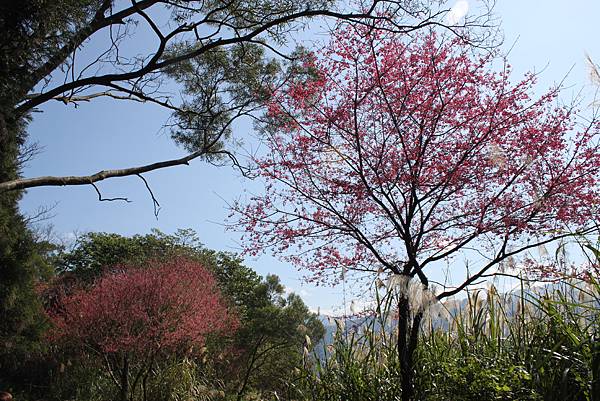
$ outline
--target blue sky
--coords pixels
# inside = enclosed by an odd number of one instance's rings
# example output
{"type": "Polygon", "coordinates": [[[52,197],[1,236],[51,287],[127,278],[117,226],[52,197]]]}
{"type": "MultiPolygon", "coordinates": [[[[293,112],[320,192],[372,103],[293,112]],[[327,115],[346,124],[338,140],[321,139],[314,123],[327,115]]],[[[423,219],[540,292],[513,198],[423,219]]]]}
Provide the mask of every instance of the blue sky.
{"type": "MultiPolygon", "coordinates": [[[[145,175],[162,206],[158,221],[154,217],[152,203],[142,181],[137,178],[120,178],[98,183],[105,197],[125,196],[133,202],[99,202],[92,186],[57,188],[35,188],[28,191],[21,202],[21,209],[30,214],[39,206],[56,204],[51,222],[58,234],[68,237],[74,232],[103,231],[127,235],[148,233],[153,227],[169,233],[179,228],[191,228],[197,231],[202,242],[209,248],[236,252],[239,234],[225,231],[222,223],[228,213],[226,201],[234,201],[245,189],[258,187],[244,179],[231,167],[215,167],[196,160],[188,167],[174,167],[145,175]]],[[[58,102],[48,103],[41,108],[42,113],[35,113],[29,131],[32,140],[43,146],[43,152],[24,170],[25,176],[54,175],[86,175],[102,169],[124,167],[181,156],[184,152],[176,147],[160,128],[170,114],[156,106],[105,99],[97,99],[76,109],[58,102]]],[[[500,18],[505,37],[504,50],[512,49],[509,56],[516,78],[528,70],[543,71],[538,84],[539,92],[568,75],[565,82],[569,86],[561,98],[567,102],[582,89],[589,97],[593,94],[584,57],[585,51],[595,60],[600,61],[600,26],[597,19],[600,14],[600,0],[498,0],[495,11],[500,18]]],[[[296,269],[267,256],[248,260],[247,264],[261,274],[274,273],[280,276],[284,284],[300,294],[311,308],[338,311],[342,310],[342,288],[316,288],[302,283],[301,275],[296,269]]],[[[242,123],[234,134],[249,146],[253,143],[251,128],[242,123]]]]}

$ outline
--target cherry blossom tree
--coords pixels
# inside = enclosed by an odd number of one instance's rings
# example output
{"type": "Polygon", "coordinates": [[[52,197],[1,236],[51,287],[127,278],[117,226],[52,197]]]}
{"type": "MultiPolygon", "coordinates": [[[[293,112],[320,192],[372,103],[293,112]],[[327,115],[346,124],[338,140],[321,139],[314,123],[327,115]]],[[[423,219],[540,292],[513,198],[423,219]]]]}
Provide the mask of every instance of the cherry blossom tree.
{"type": "Polygon", "coordinates": [[[123,401],[129,400],[139,386],[145,383],[144,377],[148,375],[157,359],[166,353],[192,353],[201,349],[210,334],[229,333],[237,329],[238,321],[225,304],[210,272],[198,263],[184,259],[177,259],[167,262],[155,262],[146,267],[124,267],[113,269],[102,277],[92,287],[69,291],[49,312],[54,327],[50,337],[56,341],[64,341],[93,351],[101,357],[110,376],[119,390],[119,399],[123,401]]]}
{"type": "MultiPolygon", "coordinates": [[[[298,76],[276,90],[265,119],[266,151],[254,159],[266,184],[265,193],[234,204],[235,228],[246,230],[243,240],[247,253],[256,253],[269,249],[309,271],[314,281],[336,282],[345,270],[391,276],[399,293],[398,351],[401,364],[403,400],[412,398],[413,354],[417,344],[419,327],[427,304],[459,293],[526,252],[574,233],[585,233],[597,209],[600,176],[599,125],[595,115],[582,120],[574,107],[559,104],[559,86],[536,98],[532,95],[537,76],[530,73],[514,83],[511,79],[511,69],[505,60],[489,53],[478,54],[463,40],[447,38],[433,32],[410,37],[396,35],[386,30],[354,25],[335,33],[328,47],[304,60],[298,76]],[[433,293],[431,277],[447,258],[477,253],[479,261],[462,282],[433,293]]],[[[522,257],[521,265],[534,265],[522,257]]]]}

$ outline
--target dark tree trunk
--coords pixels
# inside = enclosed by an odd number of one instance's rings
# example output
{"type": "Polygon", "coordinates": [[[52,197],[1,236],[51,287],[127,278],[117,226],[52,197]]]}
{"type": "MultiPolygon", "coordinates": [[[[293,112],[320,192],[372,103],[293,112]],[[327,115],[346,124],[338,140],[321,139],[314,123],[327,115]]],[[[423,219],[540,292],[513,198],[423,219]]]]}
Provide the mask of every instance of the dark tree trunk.
{"type": "Polygon", "coordinates": [[[128,401],[129,397],[129,359],[126,354],[123,358],[123,366],[121,371],[120,386],[120,390],[119,401],[128,401]]]}
{"type": "Polygon", "coordinates": [[[401,393],[402,401],[413,401],[414,395],[414,353],[417,347],[419,330],[423,314],[422,312],[417,312],[411,321],[411,313],[409,301],[405,295],[401,295],[398,305],[399,311],[398,336],[398,342],[397,349],[400,366],[401,393]]]}
{"type": "Polygon", "coordinates": [[[257,358],[258,351],[265,337],[261,336],[257,342],[255,346],[248,364],[244,377],[242,384],[238,392],[236,400],[241,401],[245,392],[247,386],[255,363],[257,358]]]}

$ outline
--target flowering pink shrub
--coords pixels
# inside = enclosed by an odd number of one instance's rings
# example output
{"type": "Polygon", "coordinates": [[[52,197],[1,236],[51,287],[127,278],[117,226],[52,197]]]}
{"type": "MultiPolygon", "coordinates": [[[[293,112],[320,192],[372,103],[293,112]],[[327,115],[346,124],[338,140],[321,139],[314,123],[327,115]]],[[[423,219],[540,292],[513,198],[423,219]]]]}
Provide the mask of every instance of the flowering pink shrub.
{"type": "Polygon", "coordinates": [[[124,353],[142,358],[155,355],[160,351],[170,352],[187,351],[200,348],[205,342],[207,336],[213,333],[229,333],[237,328],[238,322],[235,316],[227,307],[211,273],[199,263],[184,259],[177,259],[167,262],[151,262],[145,267],[124,266],[104,275],[90,288],[77,289],[62,298],[49,314],[54,325],[50,338],[87,346],[103,354],[124,353]]]}

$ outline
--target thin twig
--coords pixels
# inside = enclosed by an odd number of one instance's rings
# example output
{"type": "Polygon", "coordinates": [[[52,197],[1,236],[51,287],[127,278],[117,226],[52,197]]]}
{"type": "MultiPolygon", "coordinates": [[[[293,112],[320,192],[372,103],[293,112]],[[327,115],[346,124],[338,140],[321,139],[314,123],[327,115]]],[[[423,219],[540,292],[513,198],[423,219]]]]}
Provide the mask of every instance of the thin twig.
{"type": "Polygon", "coordinates": [[[158,215],[160,211],[160,205],[152,191],[146,179],[140,174],[136,174],[144,183],[147,189],[151,196],[151,198],[153,202],[154,214],[156,219],[158,220],[158,215]]]}
{"type": "Polygon", "coordinates": [[[123,197],[107,198],[103,198],[101,193],[100,191],[93,181],[90,181],[90,183],[94,188],[96,191],[98,195],[98,200],[101,201],[124,201],[128,203],[132,203],[131,202],[128,198],[123,197]]]}

